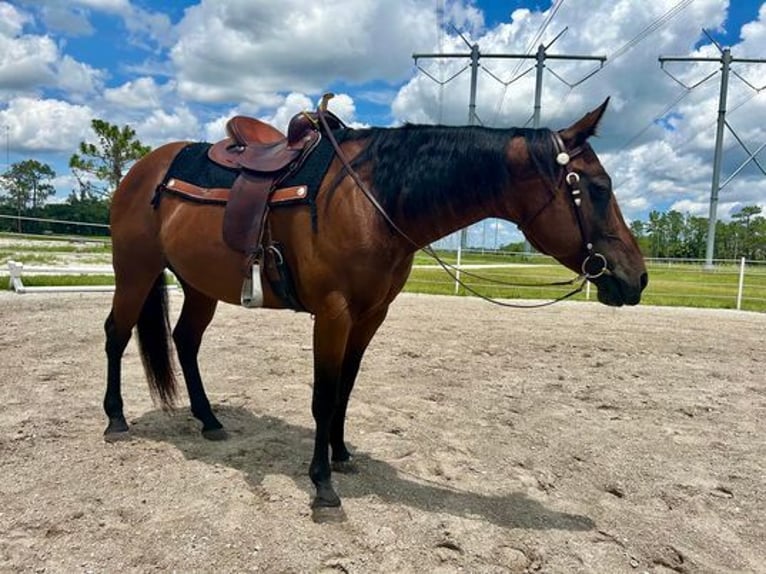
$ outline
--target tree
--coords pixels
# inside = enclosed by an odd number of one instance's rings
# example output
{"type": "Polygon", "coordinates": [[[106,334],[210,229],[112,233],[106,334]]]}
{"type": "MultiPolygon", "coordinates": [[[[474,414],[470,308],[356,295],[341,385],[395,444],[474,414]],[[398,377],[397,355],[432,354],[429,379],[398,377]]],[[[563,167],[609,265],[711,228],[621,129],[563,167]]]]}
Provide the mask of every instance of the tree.
{"type": "Polygon", "coordinates": [[[48,197],[54,195],[56,190],[50,182],[56,175],[55,171],[48,165],[32,159],[28,159],[11,165],[2,175],[2,181],[1,185],[6,194],[3,198],[4,203],[15,208],[19,214],[30,208],[35,209],[42,207],[48,197]]]}
{"type": "MultiPolygon", "coordinates": [[[[738,246],[743,256],[749,259],[753,258],[763,240],[757,232],[761,218],[762,209],[758,206],[745,206],[738,212],[732,214],[732,219],[735,223],[737,227],[738,246]]],[[[739,255],[739,252],[734,255],[739,255]]]]}
{"type": "Polygon", "coordinates": [[[92,119],[91,126],[98,138],[98,143],[81,142],[79,146],[79,153],[73,154],[70,159],[69,166],[80,184],[80,199],[84,200],[95,193],[110,197],[116,188],[130,164],[144,156],[152,149],[148,146],[144,146],[136,137],[135,131],[127,125],[121,128],[99,119],[92,119]],[[88,177],[92,177],[104,183],[103,188],[98,189],[88,177]]]}

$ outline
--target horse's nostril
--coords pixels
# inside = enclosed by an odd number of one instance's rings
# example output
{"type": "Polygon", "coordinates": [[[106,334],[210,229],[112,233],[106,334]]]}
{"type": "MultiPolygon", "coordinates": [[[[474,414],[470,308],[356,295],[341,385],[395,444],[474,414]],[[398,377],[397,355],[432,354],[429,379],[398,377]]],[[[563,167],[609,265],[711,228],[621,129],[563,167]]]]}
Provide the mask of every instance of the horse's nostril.
{"type": "Polygon", "coordinates": [[[645,271],[640,277],[640,287],[642,291],[645,289],[648,284],[648,275],[645,271]]]}

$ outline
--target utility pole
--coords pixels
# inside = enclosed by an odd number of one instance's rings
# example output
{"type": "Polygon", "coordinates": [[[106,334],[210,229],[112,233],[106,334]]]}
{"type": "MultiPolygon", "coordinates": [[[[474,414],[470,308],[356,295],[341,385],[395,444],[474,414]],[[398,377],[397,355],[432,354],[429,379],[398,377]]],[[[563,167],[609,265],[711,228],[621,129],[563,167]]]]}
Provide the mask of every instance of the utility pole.
{"type": "MultiPolygon", "coordinates": [[[[720,53],[720,57],[659,57],[660,66],[664,69],[665,62],[721,62],[721,77],[715,145],[714,152],[709,211],[708,231],[706,247],[705,268],[711,269],[713,265],[717,219],[717,210],[720,190],[727,185],[751,160],[766,176],[766,171],[757,158],[758,153],[763,150],[766,144],[762,145],[752,153],[726,120],[728,87],[730,71],[755,91],[760,92],[765,86],[757,88],[748,82],[735,71],[731,70],[731,64],[736,62],[747,63],[766,63],[766,59],[736,58],[732,56],[730,48],[724,48],[703,28],[704,33],[718,49],[720,53]],[[737,141],[745,150],[748,155],[747,159],[740,165],[724,183],[720,184],[721,169],[723,158],[723,146],[724,128],[728,128],[737,141]]],[[[671,75],[673,79],[680,83],[680,81],[671,75]]]]}
{"type": "MultiPolygon", "coordinates": [[[[475,125],[479,119],[476,113],[477,76],[481,58],[496,59],[515,59],[519,60],[536,59],[536,81],[534,105],[533,128],[539,128],[542,95],[543,75],[546,59],[563,60],[594,60],[599,61],[602,68],[607,56],[548,54],[546,50],[566,31],[565,27],[548,45],[540,44],[535,54],[482,54],[477,43],[471,44],[461,33],[460,36],[470,49],[470,53],[414,53],[413,57],[416,66],[430,78],[440,84],[446,83],[436,79],[430,74],[418,66],[418,60],[423,59],[458,58],[469,58],[471,71],[469,104],[468,109],[468,125],[475,125]]],[[[462,229],[457,254],[457,265],[460,265],[462,250],[466,247],[467,229],[462,229]]],[[[528,72],[524,72],[506,84],[490,73],[491,76],[507,85],[519,78],[528,72]]],[[[571,87],[580,83],[595,73],[594,71],[571,87]]],[[[464,70],[460,71],[446,81],[452,80],[464,70]]],[[[456,292],[459,287],[456,282],[456,292]]]]}

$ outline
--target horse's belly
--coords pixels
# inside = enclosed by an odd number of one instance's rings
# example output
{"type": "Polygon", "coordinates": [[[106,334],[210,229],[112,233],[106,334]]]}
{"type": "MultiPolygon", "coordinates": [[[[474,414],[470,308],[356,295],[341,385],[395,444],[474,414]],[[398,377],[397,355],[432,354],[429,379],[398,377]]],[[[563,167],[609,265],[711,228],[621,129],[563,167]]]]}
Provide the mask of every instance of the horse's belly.
{"type": "Polygon", "coordinates": [[[162,225],[161,236],[167,259],[172,271],[182,280],[201,292],[212,298],[234,304],[239,304],[243,277],[244,256],[230,249],[224,244],[221,231],[222,227],[223,209],[219,207],[183,203],[170,199],[176,204],[162,225]]]}

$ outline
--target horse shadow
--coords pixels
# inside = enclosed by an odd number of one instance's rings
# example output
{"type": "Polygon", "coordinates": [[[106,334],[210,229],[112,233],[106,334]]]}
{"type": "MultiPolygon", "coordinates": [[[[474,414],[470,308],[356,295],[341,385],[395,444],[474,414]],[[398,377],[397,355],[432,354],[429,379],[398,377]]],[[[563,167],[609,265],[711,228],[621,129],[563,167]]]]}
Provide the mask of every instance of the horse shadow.
{"type": "MultiPolygon", "coordinates": [[[[315,493],[306,471],[312,454],[314,435],[313,429],[297,426],[268,415],[257,415],[242,407],[218,405],[214,408],[228,430],[229,440],[216,442],[206,441],[200,436],[197,422],[188,412],[178,411],[170,416],[161,410],[153,410],[132,421],[132,435],[137,438],[173,444],[188,460],[197,460],[214,465],[224,465],[242,472],[252,488],[258,488],[267,475],[283,475],[292,478],[300,489],[306,492],[308,502],[315,493]]],[[[460,517],[479,516],[496,525],[506,528],[581,531],[594,529],[595,524],[589,517],[550,510],[520,491],[501,496],[476,493],[430,482],[411,480],[389,463],[358,452],[353,456],[358,473],[347,475],[333,472],[333,479],[341,498],[357,498],[373,495],[383,500],[431,512],[441,512],[460,517]]]]}

